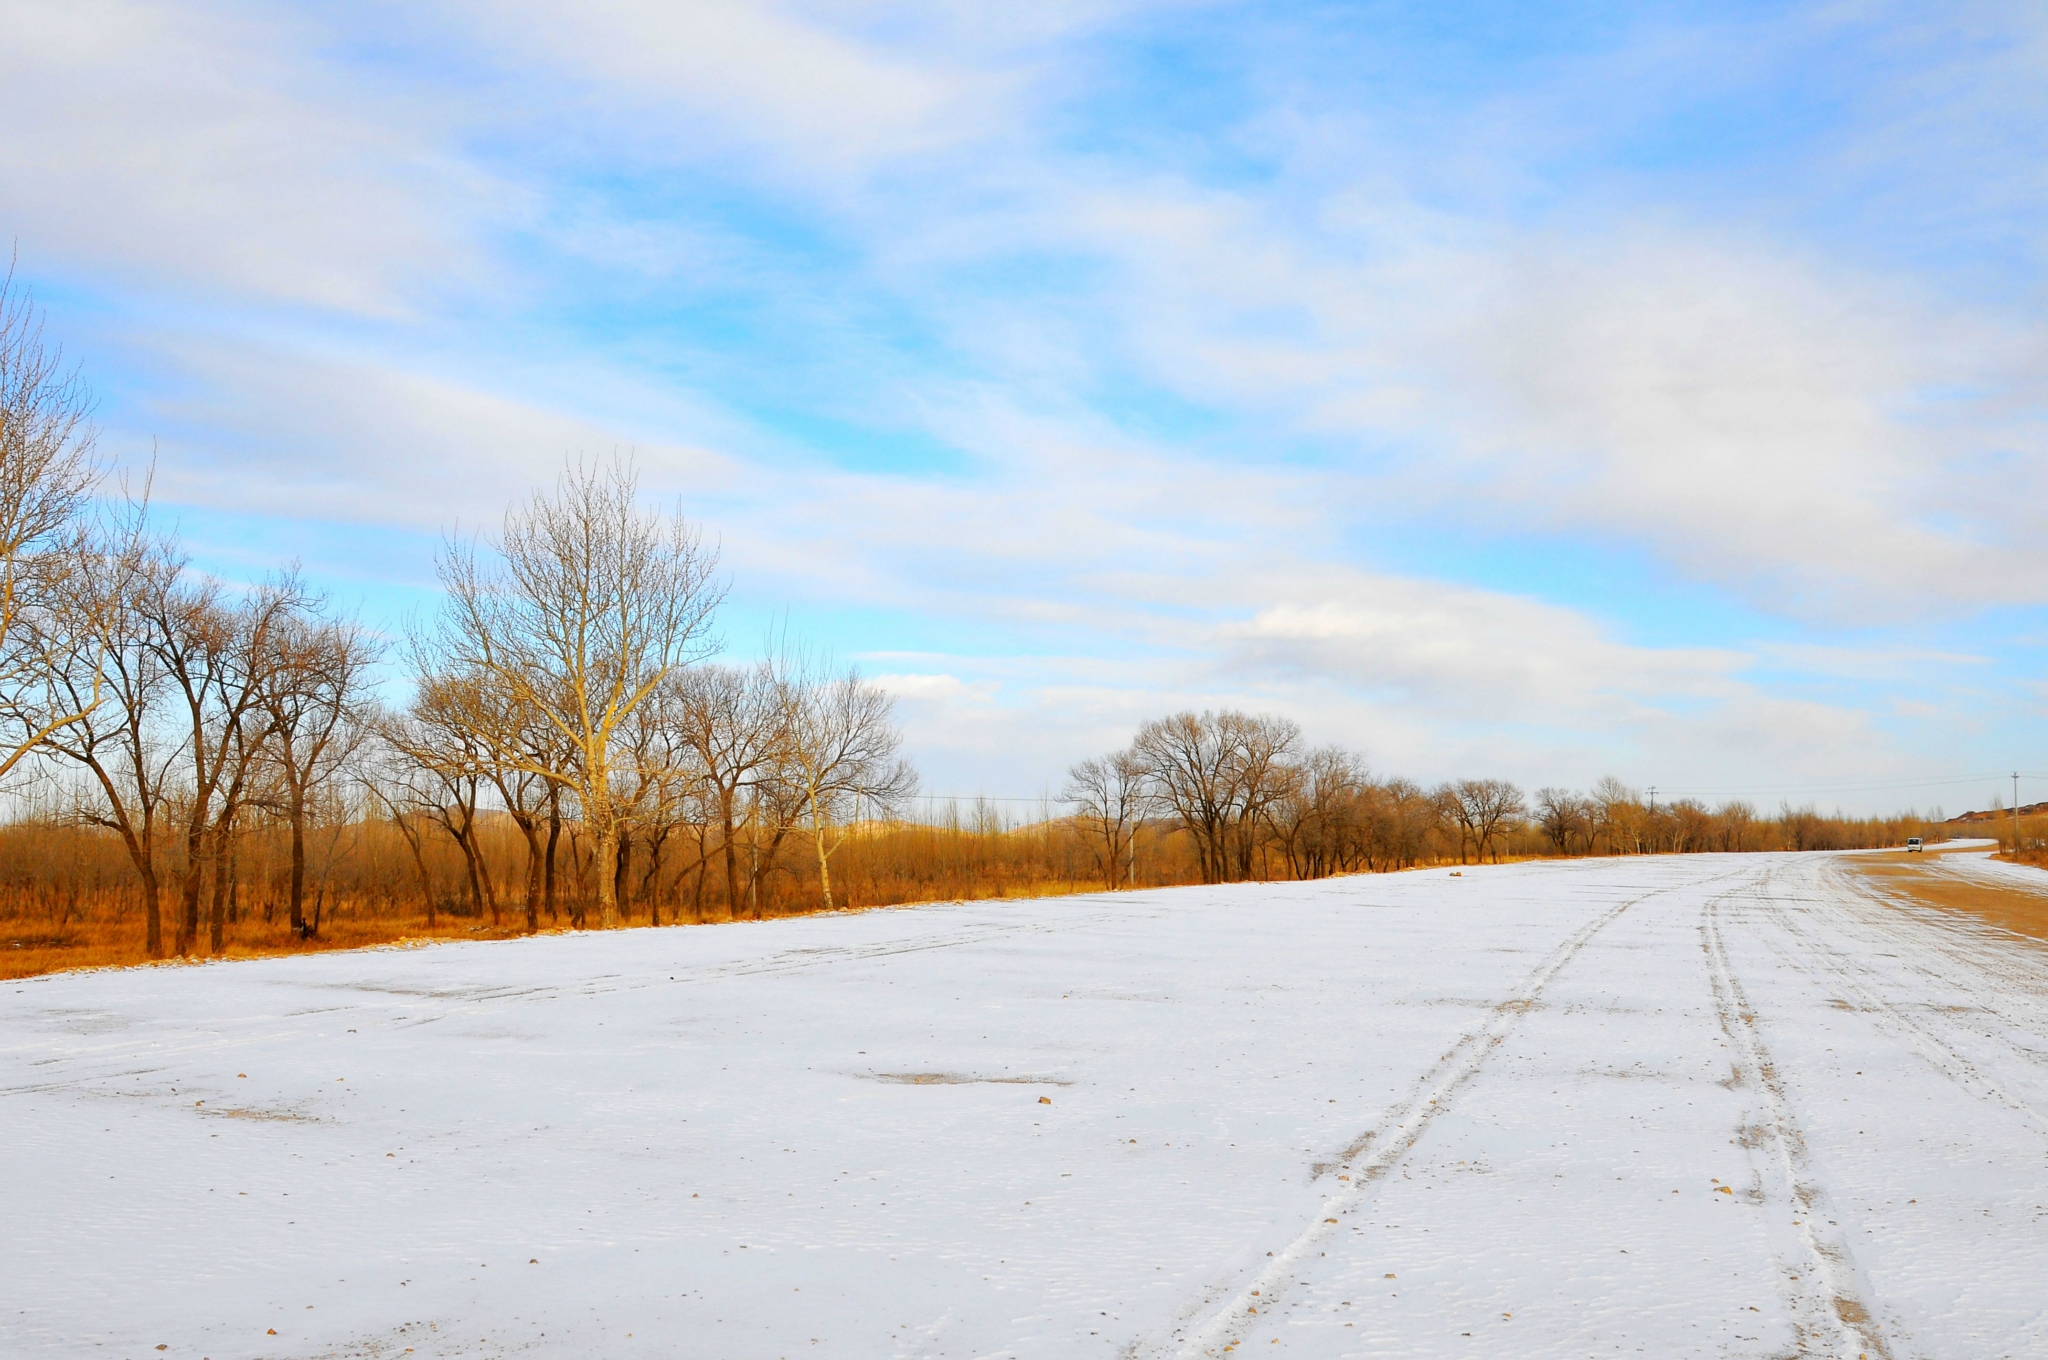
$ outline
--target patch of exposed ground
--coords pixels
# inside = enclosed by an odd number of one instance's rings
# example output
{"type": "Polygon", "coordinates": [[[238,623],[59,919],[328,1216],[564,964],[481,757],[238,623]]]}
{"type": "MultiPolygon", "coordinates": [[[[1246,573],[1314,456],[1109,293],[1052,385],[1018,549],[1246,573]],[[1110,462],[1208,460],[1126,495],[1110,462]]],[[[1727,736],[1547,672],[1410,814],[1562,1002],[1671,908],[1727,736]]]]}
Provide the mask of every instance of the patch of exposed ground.
{"type": "Polygon", "coordinates": [[[1863,876],[1887,893],[1905,897],[1919,905],[1968,914],[2005,929],[2040,940],[2048,940],[2048,874],[2042,874],[2039,892],[2019,886],[1995,885],[1941,870],[1938,860],[1906,851],[1887,854],[1843,857],[1842,863],[1850,872],[1863,876]]]}
{"type": "Polygon", "coordinates": [[[270,1122],[299,1123],[319,1123],[319,1118],[288,1110],[272,1110],[248,1108],[212,1107],[200,1110],[205,1117],[270,1122]]]}
{"type": "Polygon", "coordinates": [[[1058,1078],[1037,1076],[984,1076],[972,1074],[933,1072],[872,1074],[874,1080],[898,1084],[930,1085],[977,1084],[1018,1084],[1071,1085],[1070,1081],[1058,1078]]]}

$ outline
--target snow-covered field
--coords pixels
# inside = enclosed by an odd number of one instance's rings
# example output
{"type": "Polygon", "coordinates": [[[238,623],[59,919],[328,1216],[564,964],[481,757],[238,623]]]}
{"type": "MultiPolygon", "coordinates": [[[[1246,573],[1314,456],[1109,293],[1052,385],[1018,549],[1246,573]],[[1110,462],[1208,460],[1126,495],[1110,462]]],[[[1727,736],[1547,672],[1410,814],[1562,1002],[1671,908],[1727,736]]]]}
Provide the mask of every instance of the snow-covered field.
{"type": "Polygon", "coordinates": [[[1868,897],[1836,857],[1747,856],[1595,861],[1011,903],[975,903],[753,925],[621,933],[37,979],[0,991],[0,1353],[10,1357],[481,1356],[1572,1356],[2048,1357],[2048,951],[2008,935],[1868,897]]]}

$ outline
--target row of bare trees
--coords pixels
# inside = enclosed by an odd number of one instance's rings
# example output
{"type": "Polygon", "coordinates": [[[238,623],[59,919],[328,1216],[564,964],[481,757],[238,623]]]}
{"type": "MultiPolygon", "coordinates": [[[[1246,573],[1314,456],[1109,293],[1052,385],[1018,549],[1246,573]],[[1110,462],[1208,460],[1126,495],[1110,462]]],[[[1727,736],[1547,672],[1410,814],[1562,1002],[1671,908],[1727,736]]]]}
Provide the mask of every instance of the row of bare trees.
{"type": "Polygon", "coordinates": [[[1623,854],[1847,848],[1842,819],[1787,806],[1774,818],[1764,816],[1750,803],[1734,799],[1712,809],[1696,798],[1680,797],[1659,803],[1609,776],[1584,793],[1550,787],[1537,791],[1531,818],[1553,854],[1623,854]]]}
{"type": "Polygon", "coordinates": [[[1460,864],[1514,856],[1825,849],[1888,843],[1929,830],[1918,817],[1854,820],[1787,806],[1770,818],[1738,799],[1712,808],[1694,798],[1656,801],[1610,777],[1585,793],[1545,787],[1531,800],[1513,783],[1496,779],[1463,779],[1426,789],[1406,779],[1374,777],[1361,757],[1339,746],[1306,746],[1298,726],[1285,718],[1228,711],[1179,714],[1145,723],[1126,749],[1073,765],[1063,794],[1105,884],[1114,887],[1139,883],[1138,849],[1147,828],[1162,828],[1186,842],[1204,883],[1271,878],[1317,878],[1339,873],[1400,868],[1449,857],[1460,864]]]}
{"type": "Polygon", "coordinates": [[[205,915],[211,949],[221,949],[237,824],[262,806],[291,826],[291,912],[302,917],[308,828],[362,741],[366,678],[378,648],[357,624],[332,617],[294,571],[247,592],[232,592],[192,568],[171,536],[151,528],[145,498],[107,494],[105,468],[96,457],[91,394],[56,346],[45,342],[39,312],[10,276],[0,282],[0,706],[0,775],[28,761],[42,773],[69,773],[73,816],[118,836],[142,890],[149,953],[162,954],[165,889],[170,889],[175,950],[193,950],[205,915]]]}
{"type": "Polygon", "coordinates": [[[713,554],[680,516],[642,508],[632,470],[620,464],[568,468],[556,487],[511,510],[493,540],[449,543],[439,558],[446,608],[399,647],[412,698],[395,712],[377,702],[386,645],[287,570],[254,589],[236,591],[194,569],[171,534],[153,527],[145,501],[107,495],[95,448],[91,393],[43,336],[39,313],[9,274],[0,285],[0,777],[27,760],[69,782],[75,817],[119,836],[142,888],[149,953],[164,953],[164,898],[170,894],[173,951],[195,949],[203,923],[215,952],[234,908],[236,828],[253,815],[290,826],[289,924],[303,934],[318,931],[320,898],[305,912],[313,835],[374,811],[402,829],[426,882],[423,835],[436,827],[464,852],[473,903],[497,916],[500,896],[478,841],[485,824],[509,818],[529,849],[523,904],[529,929],[554,908],[567,835],[576,919],[592,894],[601,926],[617,924],[621,895],[659,891],[666,861],[694,854],[698,895],[715,860],[732,913],[753,902],[792,838],[807,842],[829,907],[831,860],[855,818],[885,813],[915,787],[884,692],[786,643],[754,667],[713,666],[712,618],[724,595],[713,554]]]}
{"type": "Polygon", "coordinates": [[[503,814],[517,826],[527,848],[522,904],[529,930],[554,910],[566,823],[573,863],[584,860],[602,927],[619,924],[622,905],[642,899],[653,917],[687,879],[698,907],[715,879],[731,915],[760,914],[762,879],[786,867],[785,848],[794,840],[808,843],[826,908],[832,906],[830,864],[851,823],[888,814],[916,788],[887,695],[851,669],[834,674],[821,660],[784,641],[765,660],[746,666],[712,664],[711,620],[723,596],[714,556],[680,518],[640,509],[631,470],[618,466],[569,469],[555,488],[508,514],[502,536],[487,546],[452,544],[442,555],[445,613],[407,643],[413,702],[380,725],[385,774],[371,785],[392,818],[427,818],[464,850],[474,905],[497,915],[500,893],[476,838],[480,817],[503,814]]]}
{"type": "Polygon", "coordinates": [[[1271,877],[1312,878],[1347,872],[1405,867],[1434,852],[1447,827],[1454,832],[1459,855],[1500,856],[1506,834],[1523,810],[1523,797],[1514,785],[1495,780],[1467,780],[1426,791],[1407,779],[1375,779],[1360,756],[1336,745],[1305,747],[1299,726],[1286,718],[1229,711],[1173,714],[1144,724],[1126,749],[1073,765],[1062,797],[1087,832],[1101,876],[1111,886],[1136,883],[1138,831],[1161,820],[1190,842],[1202,882],[1214,883],[1271,877]]]}
{"type": "Polygon", "coordinates": [[[171,536],[146,529],[68,549],[100,603],[88,628],[37,617],[36,683],[18,686],[7,711],[15,738],[53,770],[71,770],[74,816],[119,835],[141,886],[149,953],[164,953],[167,898],[172,952],[219,951],[236,906],[238,834],[253,815],[289,828],[288,924],[304,936],[319,930],[324,881],[339,837],[368,815],[389,819],[410,845],[433,923],[427,838],[442,834],[463,853],[472,908],[497,920],[509,892],[495,880],[482,842],[487,828],[509,819],[528,850],[520,906],[531,930],[568,882],[571,921],[617,925],[621,900],[643,899],[655,915],[688,874],[696,897],[721,884],[731,914],[759,913],[760,883],[804,843],[831,906],[830,861],[856,819],[887,814],[915,786],[885,692],[787,645],[754,666],[710,665],[709,623],[722,595],[713,558],[679,518],[640,509],[628,468],[570,468],[555,488],[513,511],[495,542],[449,545],[442,557],[446,610],[402,642],[411,700],[394,710],[378,703],[376,679],[386,646],[289,572],[239,593],[193,569],[171,536]]]}
{"type": "Polygon", "coordinates": [[[915,787],[883,692],[785,643],[754,667],[713,666],[712,618],[724,595],[714,555],[679,515],[645,510],[628,466],[569,467],[555,487],[512,509],[493,540],[449,543],[439,558],[446,608],[400,646],[412,698],[394,712],[378,702],[385,641],[336,611],[291,568],[254,588],[236,591],[191,566],[172,535],[153,526],[144,498],[108,496],[95,450],[91,393],[43,336],[38,311],[8,275],[0,286],[0,776],[26,761],[67,787],[75,818],[119,836],[141,888],[149,954],[163,954],[165,898],[171,899],[172,951],[219,950],[235,905],[237,828],[258,816],[290,828],[289,926],[305,935],[319,930],[320,894],[306,911],[312,853],[364,815],[383,815],[403,832],[426,883],[424,834],[436,827],[464,852],[473,904],[497,916],[500,896],[479,843],[484,825],[509,818],[528,846],[523,902],[528,928],[555,905],[566,832],[575,918],[594,895],[600,925],[617,924],[621,895],[660,889],[666,860],[693,853],[699,895],[714,859],[733,914],[749,903],[793,836],[808,842],[829,907],[831,859],[854,818],[885,813],[915,787]]]}
{"type": "MultiPolygon", "coordinates": [[[[76,816],[119,834],[142,888],[149,952],[163,953],[163,889],[170,887],[175,953],[193,951],[204,919],[211,951],[222,949],[237,828],[253,809],[265,809],[289,825],[292,851],[289,903],[292,924],[303,929],[309,826],[341,801],[337,786],[364,739],[365,682],[378,648],[357,624],[326,615],[323,601],[291,572],[237,597],[192,568],[169,537],[143,533],[121,554],[99,554],[92,569],[111,574],[100,628],[68,638],[46,678],[51,707],[82,715],[41,738],[40,752],[85,777],[75,789],[76,816]]],[[[16,717],[18,730],[26,732],[37,719],[16,717]]]]}

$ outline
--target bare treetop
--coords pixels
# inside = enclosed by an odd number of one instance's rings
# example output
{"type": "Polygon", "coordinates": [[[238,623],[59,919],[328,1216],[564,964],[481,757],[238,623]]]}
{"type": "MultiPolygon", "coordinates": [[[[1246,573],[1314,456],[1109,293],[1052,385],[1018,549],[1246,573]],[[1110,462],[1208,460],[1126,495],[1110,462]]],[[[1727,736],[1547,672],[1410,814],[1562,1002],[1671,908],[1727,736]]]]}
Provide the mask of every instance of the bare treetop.
{"type": "MultiPolygon", "coordinates": [[[[450,608],[438,643],[450,667],[483,675],[559,736],[568,757],[565,768],[539,768],[527,742],[496,752],[502,759],[573,789],[603,862],[608,862],[630,808],[614,795],[613,782],[628,721],[672,672],[714,651],[709,622],[725,591],[716,576],[716,556],[680,515],[645,511],[638,505],[636,476],[627,464],[616,462],[568,467],[552,490],[507,513],[501,537],[487,560],[471,546],[450,543],[439,565],[450,608]]],[[[598,875],[601,917],[610,926],[617,909],[608,875],[598,875]]]]}
{"type": "Polygon", "coordinates": [[[65,368],[61,348],[44,342],[42,318],[29,293],[14,283],[11,269],[0,281],[0,549],[10,563],[34,546],[57,546],[49,541],[73,522],[99,477],[95,456],[96,433],[90,421],[94,398],[75,369],[65,368]]]}
{"type": "Polygon", "coordinates": [[[0,752],[1,775],[45,739],[81,719],[103,698],[98,684],[87,686],[75,706],[56,702],[50,679],[77,640],[94,635],[105,621],[85,570],[95,549],[87,507],[101,472],[94,453],[96,435],[90,420],[94,399],[75,369],[65,367],[61,349],[44,341],[41,315],[29,294],[15,283],[11,267],[0,279],[0,702],[20,734],[0,752]]]}

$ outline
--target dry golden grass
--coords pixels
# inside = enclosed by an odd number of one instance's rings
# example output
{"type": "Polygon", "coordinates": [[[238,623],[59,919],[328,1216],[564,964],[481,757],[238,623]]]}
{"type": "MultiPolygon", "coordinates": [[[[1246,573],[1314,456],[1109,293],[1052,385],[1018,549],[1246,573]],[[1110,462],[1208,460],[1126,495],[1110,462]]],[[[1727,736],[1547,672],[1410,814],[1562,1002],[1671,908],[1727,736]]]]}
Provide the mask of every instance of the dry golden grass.
{"type": "MultiPolygon", "coordinates": [[[[319,953],[403,943],[514,938],[525,934],[521,911],[509,910],[498,928],[469,918],[441,916],[430,929],[423,913],[386,916],[352,914],[329,917],[316,938],[301,941],[280,918],[271,924],[252,917],[226,926],[223,958],[257,958],[319,953]]],[[[149,959],[142,918],[133,912],[93,911],[53,926],[25,920],[0,921],[0,981],[73,970],[199,961],[149,959]]],[[[1102,890],[1099,881],[1048,880],[1003,882],[963,896],[1003,899],[1031,899],[1102,890]]],[[[961,895],[924,894],[903,902],[841,908],[863,910],[922,902],[958,900],[961,895]]],[[[715,921],[664,922],[663,927],[714,923],[715,921]]],[[[648,928],[643,921],[629,921],[625,928],[648,928]]],[[[560,933],[543,922],[542,934],[560,933]]]]}
{"type": "MultiPolygon", "coordinates": [[[[124,917],[91,917],[48,929],[17,921],[0,925],[0,980],[12,980],[52,972],[149,964],[142,920],[124,917]]],[[[508,938],[524,932],[510,927],[496,929],[457,918],[442,918],[431,931],[422,917],[335,920],[324,925],[320,937],[302,941],[284,924],[247,920],[228,926],[225,937],[225,958],[248,958],[319,953],[413,941],[508,938]]]]}
{"type": "Polygon", "coordinates": [[[1903,895],[1924,906],[1972,915],[1989,923],[2035,939],[2048,940],[2048,873],[2042,874],[2039,892],[2017,887],[2007,888],[1978,883],[1935,871],[1930,855],[1897,852],[1849,858],[1850,869],[1869,878],[1891,892],[1903,895]]]}

